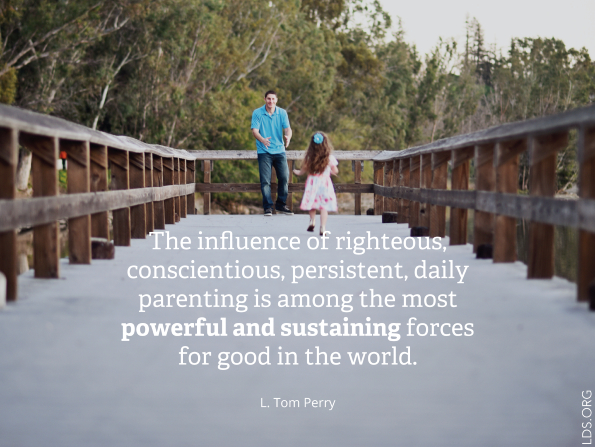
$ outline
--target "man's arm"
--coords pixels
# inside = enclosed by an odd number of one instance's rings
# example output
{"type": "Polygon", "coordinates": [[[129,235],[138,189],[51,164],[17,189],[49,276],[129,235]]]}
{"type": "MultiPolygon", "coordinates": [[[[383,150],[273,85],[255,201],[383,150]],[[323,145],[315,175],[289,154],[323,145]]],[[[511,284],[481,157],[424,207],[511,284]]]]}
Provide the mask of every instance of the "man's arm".
{"type": "Polygon", "coordinates": [[[286,142],[285,147],[287,148],[292,137],[292,131],[290,127],[286,128],[285,127],[284,131],[286,142]]]}
{"type": "Polygon", "coordinates": [[[256,128],[252,128],[252,133],[255,138],[259,141],[266,147],[268,147],[270,144],[270,138],[272,137],[263,138],[260,134],[259,129],[256,128]]]}

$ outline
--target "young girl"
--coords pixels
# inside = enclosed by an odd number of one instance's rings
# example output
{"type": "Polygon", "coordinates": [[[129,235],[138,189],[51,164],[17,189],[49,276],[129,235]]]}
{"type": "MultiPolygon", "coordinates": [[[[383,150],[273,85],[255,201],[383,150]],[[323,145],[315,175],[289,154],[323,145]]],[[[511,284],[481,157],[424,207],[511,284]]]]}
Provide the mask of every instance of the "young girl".
{"type": "Polygon", "coordinates": [[[294,169],[294,173],[299,176],[308,173],[305,190],[301,204],[300,209],[309,211],[310,219],[309,225],[307,231],[313,232],[315,225],[316,210],[320,210],[320,235],[324,235],[329,210],[330,211],[337,212],[337,201],[333,185],[330,176],[338,174],[338,160],[331,154],[332,146],[327,136],[321,132],[317,132],[313,136],[306,152],[301,170],[294,169]]]}

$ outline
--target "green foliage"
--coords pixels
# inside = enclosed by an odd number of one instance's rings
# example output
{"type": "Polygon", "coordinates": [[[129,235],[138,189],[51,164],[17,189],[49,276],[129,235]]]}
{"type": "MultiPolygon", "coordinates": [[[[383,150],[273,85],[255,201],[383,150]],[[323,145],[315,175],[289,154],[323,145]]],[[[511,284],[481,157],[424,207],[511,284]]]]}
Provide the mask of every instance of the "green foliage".
{"type": "MultiPolygon", "coordinates": [[[[263,104],[263,92],[272,88],[278,92],[279,106],[288,110],[293,132],[290,149],[303,150],[316,129],[327,132],[337,150],[397,150],[507,122],[542,116],[593,103],[595,96],[595,66],[586,50],[569,49],[557,39],[514,39],[506,56],[487,46],[481,26],[475,19],[468,20],[464,45],[442,39],[431,53],[422,56],[406,40],[400,24],[393,29],[391,19],[376,0],[108,0],[101,2],[86,0],[3,0],[0,12],[0,33],[6,45],[0,57],[0,101],[52,114],[111,133],[128,135],[147,142],[188,149],[231,150],[255,150],[255,143],[249,128],[252,111],[263,104]]],[[[255,162],[218,162],[213,173],[213,182],[255,182],[259,178],[255,162]]],[[[559,188],[571,185],[576,179],[576,158],[572,144],[559,155],[559,188]]],[[[340,181],[352,181],[351,166],[341,164],[340,181]]],[[[523,160],[520,188],[527,185],[528,168],[523,160]]],[[[236,196],[217,195],[221,202],[236,196]]]]}

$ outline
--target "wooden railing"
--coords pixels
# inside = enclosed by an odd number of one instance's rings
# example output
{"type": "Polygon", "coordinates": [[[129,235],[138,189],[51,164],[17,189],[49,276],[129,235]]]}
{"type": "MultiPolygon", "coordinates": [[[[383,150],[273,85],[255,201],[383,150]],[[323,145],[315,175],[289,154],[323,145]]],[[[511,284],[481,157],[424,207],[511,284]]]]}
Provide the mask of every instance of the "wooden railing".
{"type": "MultiPolygon", "coordinates": [[[[335,152],[338,160],[353,160],[354,184],[335,184],[337,192],[356,193],[355,214],[361,214],[361,193],[374,193],[374,213],[396,212],[397,221],[427,229],[429,236],[445,236],[446,207],[451,207],[450,244],[465,244],[467,240],[467,209],[475,210],[473,237],[475,251],[481,246],[493,248],[493,262],[513,262],[516,258],[515,219],[522,218],[531,221],[528,278],[551,278],[553,274],[554,224],[579,228],[578,300],[588,300],[595,276],[595,106],[540,119],[505,125],[401,151],[369,152],[335,152]],[[579,201],[555,200],[557,152],[566,147],[570,129],[578,129],[579,201]],[[519,155],[528,150],[531,170],[529,196],[517,195],[519,155]],[[363,160],[374,160],[374,184],[360,184],[363,160]],[[473,158],[475,169],[475,190],[469,190],[470,162],[473,158]],[[447,189],[449,163],[451,167],[451,190],[447,189]]],[[[257,159],[255,151],[188,151],[147,144],[131,138],[111,135],[48,116],[0,105],[0,270],[7,278],[7,300],[16,300],[17,293],[17,229],[32,226],[35,276],[41,278],[59,278],[59,220],[67,219],[70,263],[87,264],[91,262],[91,237],[109,239],[108,210],[113,214],[113,240],[115,245],[129,245],[131,238],[144,238],[149,232],[195,213],[194,192],[203,192],[206,214],[210,209],[210,194],[214,192],[259,192],[260,184],[217,184],[209,183],[213,160],[257,159]],[[16,199],[16,174],[19,144],[32,152],[33,199],[16,199]],[[56,163],[60,151],[68,153],[67,194],[59,196],[56,163]],[[204,183],[195,183],[199,160],[204,172],[204,183]],[[108,192],[108,166],[112,176],[108,192]]],[[[304,155],[302,151],[288,151],[289,168],[304,155]]],[[[292,176],[289,193],[303,191],[303,184],[294,183],[292,176]]]]}
{"type": "MultiPolygon", "coordinates": [[[[60,274],[59,220],[68,219],[68,247],[70,264],[90,264],[92,259],[91,238],[111,239],[107,212],[112,211],[113,244],[117,246],[129,246],[132,238],[145,238],[147,234],[195,213],[195,192],[202,192],[205,201],[204,214],[210,213],[210,193],[215,192],[260,192],[260,184],[210,184],[210,176],[213,160],[256,160],[256,151],[188,151],[147,144],[131,138],[111,135],[53,117],[0,104],[0,270],[7,278],[6,299],[16,301],[18,268],[17,229],[33,226],[33,266],[36,278],[58,278],[60,274]],[[17,199],[16,179],[19,145],[31,151],[33,198],[17,199]],[[57,164],[60,152],[67,153],[67,194],[59,195],[57,164]],[[195,183],[198,163],[204,171],[204,183],[195,183]]],[[[361,184],[362,160],[369,160],[379,152],[338,152],[334,154],[341,160],[354,160],[354,184],[335,184],[337,192],[350,192],[356,195],[356,213],[361,215],[361,193],[374,193],[374,184],[361,184]]],[[[290,169],[295,161],[303,158],[303,151],[288,151],[290,169]]],[[[303,190],[304,185],[290,182],[289,193],[303,190]]]]}
{"type": "MultiPolygon", "coordinates": [[[[578,301],[587,301],[595,290],[595,105],[554,116],[500,126],[474,133],[442,140],[426,145],[397,152],[385,151],[374,158],[374,171],[375,213],[380,215],[384,211],[397,212],[397,222],[408,223],[410,227],[425,227],[431,237],[445,237],[446,207],[450,207],[450,245],[467,244],[467,209],[474,209],[473,247],[476,252],[481,245],[493,250],[493,262],[514,262],[516,258],[516,218],[530,221],[528,268],[528,278],[551,278],[554,273],[554,224],[579,229],[579,253],[577,279],[578,301]],[[555,198],[557,153],[568,145],[569,132],[572,128],[578,130],[579,200],[563,200],[555,198]],[[519,179],[519,155],[528,150],[530,169],[529,196],[517,194],[519,179]],[[475,170],[475,190],[469,190],[469,176],[471,159],[475,170]],[[451,168],[451,189],[447,191],[449,163],[451,168]]],[[[591,296],[591,309],[595,310],[595,297],[591,296]]]]}

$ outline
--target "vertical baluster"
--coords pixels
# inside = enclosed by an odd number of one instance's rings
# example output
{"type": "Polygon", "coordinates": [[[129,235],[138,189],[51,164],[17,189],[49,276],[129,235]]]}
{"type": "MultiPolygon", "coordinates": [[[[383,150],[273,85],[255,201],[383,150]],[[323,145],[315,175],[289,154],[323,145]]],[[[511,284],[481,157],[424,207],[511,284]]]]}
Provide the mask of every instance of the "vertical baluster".
{"type": "MultiPolygon", "coordinates": [[[[397,158],[397,160],[393,160],[392,181],[390,186],[395,188],[400,186],[400,176],[399,172],[400,162],[397,158]]],[[[393,197],[393,211],[397,212],[397,222],[399,222],[399,215],[402,213],[400,208],[401,202],[398,197],[393,197]]]]}
{"type": "MultiPolygon", "coordinates": [[[[58,195],[58,176],[55,162],[58,158],[58,139],[50,137],[42,137],[25,134],[20,134],[20,143],[32,151],[32,166],[33,197],[45,197],[58,195]]],[[[59,278],[59,270],[60,247],[59,240],[59,225],[57,221],[47,224],[39,225],[34,227],[34,258],[35,278],[59,278]]]]}
{"type": "MultiPolygon", "coordinates": [[[[486,145],[479,145],[475,147],[475,185],[477,191],[495,191],[495,173],[493,160],[494,154],[494,144],[488,144],[486,145]]],[[[474,217],[474,253],[480,245],[493,245],[493,240],[494,214],[475,210],[474,217]]]]}
{"type": "MultiPolygon", "coordinates": [[[[144,152],[144,167],[145,187],[148,188],[153,186],[153,155],[148,152],[144,152]]],[[[152,201],[145,203],[145,213],[146,219],[145,218],[146,235],[154,231],[154,206],[152,201]]]]}
{"type": "MultiPolygon", "coordinates": [[[[474,155],[474,147],[469,147],[452,151],[452,163],[451,190],[469,190],[469,174],[470,160],[474,155]]],[[[451,207],[450,216],[450,245],[465,245],[467,242],[467,233],[468,209],[457,208],[451,207]]]]}
{"type": "MultiPolygon", "coordinates": [[[[90,192],[90,147],[89,142],[79,141],[60,140],[60,150],[66,152],[67,156],[67,190],[68,194],[77,193],[85,193],[90,192]]],[[[71,264],[91,264],[91,216],[87,215],[68,219],[69,260],[71,264]]]]}
{"type": "MultiPolygon", "coordinates": [[[[497,143],[494,163],[496,170],[496,191],[499,193],[512,194],[516,194],[518,189],[519,159],[519,154],[525,151],[527,147],[526,139],[522,139],[497,143]]],[[[496,215],[495,219],[494,238],[493,262],[515,262],[517,258],[516,255],[516,218],[501,215],[496,215]]]]}
{"type": "MultiPolygon", "coordinates": [[[[141,153],[129,152],[129,183],[130,189],[145,188],[145,154],[141,153]]],[[[141,204],[130,207],[131,219],[131,237],[137,239],[144,239],[146,236],[146,208],[145,204],[141,204]]]]}
{"type": "Polygon", "coordinates": [[[187,213],[192,215],[196,214],[195,201],[195,172],[196,160],[187,160],[187,183],[193,185],[192,192],[187,195],[187,213]]]}
{"type": "MultiPolygon", "coordinates": [[[[110,190],[128,190],[130,185],[129,174],[129,153],[126,151],[109,148],[108,153],[110,164],[112,180],[111,179],[110,190]]],[[[130,246],[131,236],[130,208],[126,207],[112,211],[113,221],[114,245],[119,246],[130,246]]]]}
{"type": "MultiPolygon", "coordinates": [[[[164,186],[169,186],[174,184],[174,161],[173,157],[162,157],[163,171],[163,182],[164,186]]],[[[175,201],[173,197],[171,197],[164,200],[165,224],[175,224],[175,201]]]]}
{"type": "MultiPolygon", "coordinates": [[[[211,160],[203,160],[204,180],[204,184],[211,184],[211,160]]],[[[211,211],[211,194],[206,192],[203,195],[203,201],[204,205],[203,206],[205,215],[209,215],[211,211]]]]}
{"type": "MultiPolygon", "coordinates": [[[[174,156],[173,161],[173,184],[180,186],[180,159],[174,156]]],[[[179,222],[182,216],[181,213],[181,199],[179,194],[174,197],[174,214],[175,222],[179,222]]]]}
{"type": "MultiPolygon", "coordinates": [[[[403,158],[399,160],[399,186],[404,187],[410,187],[410,158],[403,158]]],[[[399,199],[400,205],[400,212],[397,219],[398,223],[408,223],[410,214],[410,201],[406,199],[399,199]]]]}
{"type": "MultiPolygon", "coordinates": [[[[181,186],[187,184],[187,165],[186,167],[187,160],[181,158],[179,159],[180,167],[180,177],[179,175],[180,180],[179,182],[181,186]]],[[[180,218],[187,218],[187,198],[185,193],[180,195],[180,213],[181,211],[180,218]]]]}
{"type": "MultiPolygon", "coordinates": [[[[374,176],[374,184],[380,186],[384,186],[384,163],[375,161],[373,162],[374,176]]],[[[384,197],[378,194],[374,194],[374,215],[381,215],[384,211],[384,197]]]]}
{"type": "MultiPolygon", "coordinates": [[[[363,161],[358,160],[354,160],[353,162],[354,180],[354,184],[361,184],[362,171],[362,167],[363,161]]],[[[354,198],[355,203],[354,205],[355,211],[355,215],[361,215],[361,193],[357,192],[359,193],[355,193],[354,198]]]]}
{"type": "MultiPolygon", "coordinates": [[[[579,166],[579,194],[580,200],[584,199],[595,200],[595,127],[579,129],[579,152],[578,156],[579,166]]],[[[595,297],[589,297],[589,286],[595,279],[595,233],[590,232],[583,230],[579,230],[579,241],[577,291],[577,297],[579,301],[585,301],[590,300],[590,309],[595,311],[595,297]]]]}
{"type": "MultiPolygon", "coordinates": [[[[108,150],[106,146],[90,143],[90,192],[104,192],[108,190],[108,150]]],[[[104,212],[96,213],[91,215],[91,236],[110,240],[109,229],[108,211],[104,212]]]]}
{"type": "MultiPolygon", "coordinates": [[[[16,198],[16,172],[18,160],[18,132],[14,129],[0,128],[0,199],[5,199],[12,200],[16,198]]],[[[15,301],[18,296],[18,289],[17,278],[18,274],[17,239],[16,230],[11,230],[0,232],[0,254],[0,271],[5,275],[7,280],[6,291],[6,301],[15,301]]]]}
{"type": "MultiPolygon", "coordinates": [[[[444,151],[442,152],[432,153],[431,160],[432,179],[431,188],[434,190],[438,189],[443,190],[447,190],[448,162],[451,157],[450,151],[444,151]]],[[[430,218],[429,237],[440,237],[442,238],[446,236],[446,206],[430,205],[430,218]]]]}
{"type": "MultiPolygon", "coordinates": [[[[431,188],[432,180],[431,154],[421,154],[420,179],[420,188],[429,189],[431,188]]],[[[420,205],[420,209],[419,226],[425,227],[429,229],[430,225],[430,203],[423,203],[420,205]]]]}
{"type": "MultiPolygon", "coordinates": [[[[156,200],[153,204],[154,220],[154,230],[160,230],[165,229],[165,201],[161,199],[162,195],[160,191],[155,192],[159,195],[160,200],[156,200]]],[[[163,157],[153,154],[153,188],[160,188],[164,186],[163,175],[163,157]]]]}
{"type": "MultiPolygon", "coordinates": [[[[420,170],[421,162],[421,158],[419,155],[410,157],[410,179],[409,186],[412,188],[420,188],[420,179],[421,175],[420,170]]],[[[420,209],[420,202],[416,201],[411,201],[409,211],[409,228],[415,227],[420,225],[419,219],[420,209]]]]}
{"type": "MultiPolygon", "coordinates": [[[[558,151],[566,146],[568,142],[568,132],[556,134],[530,138],[529,144],[530,152],[530,164],[531,168],[529,182],[529,192],[530,196],[554,197],[557,187],[556,168],[558,151]]],[[[529,237],[528,270],[528,278],[532,279],[539,278],[552,278],[554,273],[554,225],[531,222],[529,237]]]]}
{"type": "MultiPolygon", "coordinates": [[[[394,162],[395,161],[391,160],[384,163],[384,184],[387,188],[393,186],[393,170],[394,162]]],[[[395,199],[391,197],[384,197],[384,212],[392,212],[396,211],[396,206],[394,205],[395,199]]]]}

